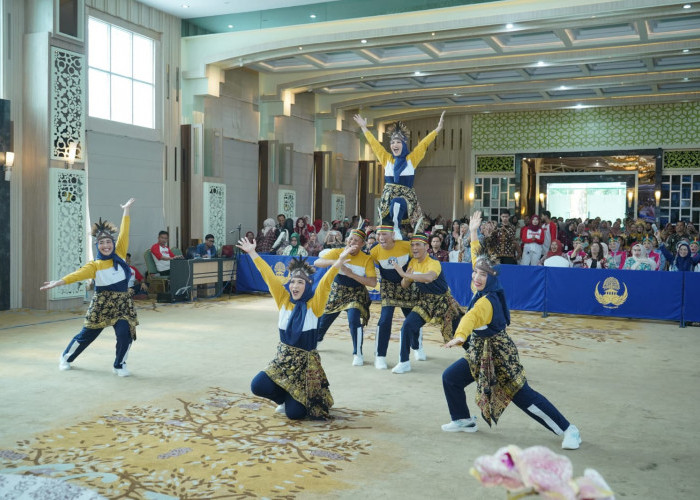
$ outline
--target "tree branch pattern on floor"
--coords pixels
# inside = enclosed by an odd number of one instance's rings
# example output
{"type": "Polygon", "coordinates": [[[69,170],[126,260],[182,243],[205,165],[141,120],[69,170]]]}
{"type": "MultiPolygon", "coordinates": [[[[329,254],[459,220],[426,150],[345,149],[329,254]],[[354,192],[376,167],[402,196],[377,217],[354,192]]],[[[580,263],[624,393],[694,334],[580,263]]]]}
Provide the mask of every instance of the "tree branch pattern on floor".
{"type": "Polygon", "coordinates": [[[370,454],[372,443],[357,436],[364,433],[367,418],[375,417],[377,412],[334,408],[331,412],[333,419],[328,421],[293,421],[274,413],[274,405],[263,399],[212,387],[201,401],[192,401],[178,397],[179,407],[161,408],[153,406],[127,408],[62,430],[46,433],[33,439],[19,441],[13,450],[0,450],[0,473],[27,474],[69,480],[80,486],[89,488],[110,499],[143,499],[240,498],[263,497],[278,499],[293,498],[304,492],[322,493],[352,487],[333,477],[350,463],[370,454]]]}

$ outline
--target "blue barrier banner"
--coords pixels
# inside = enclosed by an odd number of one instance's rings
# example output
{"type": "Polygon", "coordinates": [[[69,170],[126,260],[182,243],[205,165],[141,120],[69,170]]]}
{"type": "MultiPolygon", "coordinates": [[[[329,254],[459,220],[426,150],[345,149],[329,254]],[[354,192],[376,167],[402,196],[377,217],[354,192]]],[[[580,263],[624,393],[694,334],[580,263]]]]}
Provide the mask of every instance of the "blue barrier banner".
{"type": "Polygon", "coordinates": [[[590,315],[669,320],[680,321],[681,317],[683,292],[683,273],[621,270],[552,268],[546,267],[546,282],[545,311],[550,312],[590,315]]]}
{"type": "MultiPolygon", "coordinates": [[[[236,291],[244,293],[249,292],[270,292],[261,275],[248,255],[243,253],[239,257],[237,271],[236,291]]],[[[272,268],[276,275],[280,277],[283,283],[286,284],[288,280],[287,266],[289,262],[293,257],[272,255],[261,255],[261,258],[272,268]]],[[[328,268],[317,268],[317,272],[313,276],[315,286],[325,273],[328,268]]],[[[317,257],[309,257],[308,262],[313,265],[317,257]]]]}
{"type": "Polygon", "coordinates": [[[684,322],[700,322],[700,272],[685,272],[673,274],[684,274],[683,319],[684,322]]]}
{"type": "MultiPolygon", "coordinates": [[[[504,290],[509,307],[514,310],[543,311],[545,290],[544,284],[545,274],[544,267],[534,266],[501,265],[499,279],[504,290]]],[[[453,296],[461,306],[467,306],[472,298],[471,281],[472,267],[470,263],[441,263],[447,281],[453,296]]]]}

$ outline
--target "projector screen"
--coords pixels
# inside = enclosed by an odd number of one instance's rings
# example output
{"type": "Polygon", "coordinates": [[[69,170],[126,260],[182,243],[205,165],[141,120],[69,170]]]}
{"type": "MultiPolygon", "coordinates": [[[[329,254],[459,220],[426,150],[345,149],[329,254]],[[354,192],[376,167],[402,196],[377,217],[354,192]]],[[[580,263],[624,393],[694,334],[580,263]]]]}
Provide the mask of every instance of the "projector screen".
{"type": "Polygon", "coordinates": [[[627,199],[626,200],[627,186],[625,182],[598,182],[594,183],[547,183],[547,210],[551,211],[552,217],[575,218],[585,219],[599,217],[604,220],[614,221],[618,218],[623,219],[625,215],[627,199]]]}

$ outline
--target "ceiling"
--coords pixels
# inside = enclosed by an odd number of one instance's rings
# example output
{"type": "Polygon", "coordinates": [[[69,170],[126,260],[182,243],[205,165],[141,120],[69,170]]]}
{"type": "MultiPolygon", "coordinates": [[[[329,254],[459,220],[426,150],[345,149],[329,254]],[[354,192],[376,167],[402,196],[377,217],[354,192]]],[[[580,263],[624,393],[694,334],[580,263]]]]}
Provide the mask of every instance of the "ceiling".
{"type": "MultiPolygon", "coordinates": [[[[434,114],[439,108],[469,113],[700,101],[700,3],[637,0],[583,1],[561,0],[561,15],[552,15],[552,9],[537,12],[537,1],[506,0],[492,4],[499,8],[461,28],[455,29],[449,19],[442,24],[450,29],[423,30],[420,17],[415,17],[417,32],[381,34],[361,39],[338,35],[338,40],[311,44],[304,38],[291,38],[284,47],[245,54],[245,62],[223,48],[216,64],[225,69],[241,66],[275,78],[279,92],[314,92],[327,102],[329,112],[360,110],[376,118],[394,118],[406,115],[434,114]],[[524,3],[532,4],[535,10],[515,12],[524,3]],[[508,15],[510,5],[515,9],[513,17],[508,15]]],[[[315,23],[304,27],[310,37],[321,24],[315,23]]],[[[237,2],[205,1],[220,8],[237,2]]],[[[469,15],[469,10],[448,10],[444,14],[469,15]]],[[[284,2],[287,6],[305,4],[310,2],[284,2]]],[[[165,0],[146,0],[148,4],[155,5],[165,0]]]]}

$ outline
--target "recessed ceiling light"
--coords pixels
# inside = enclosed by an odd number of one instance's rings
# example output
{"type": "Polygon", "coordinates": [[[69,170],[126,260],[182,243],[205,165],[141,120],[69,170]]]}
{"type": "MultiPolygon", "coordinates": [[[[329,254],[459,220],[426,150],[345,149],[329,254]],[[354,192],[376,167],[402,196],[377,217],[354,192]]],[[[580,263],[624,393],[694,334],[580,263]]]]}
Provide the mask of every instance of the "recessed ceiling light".
{"type": "Polygon", "coordinates": [[[689,49],[683,49],[682,52],[684,53],[688,53],[689,51],[689,49]]]}
{"type": "Polygon", "coordinates": [[[689,9],[691,8],[691,4],[685,4],[684,6],[683,4],[683,9],[689,9]]]}
{"type": "Polygon", "coordinates": [[[414,74],[414,76],[420,76],[423,74],[419,71],[415,71],[414,74]]]}
{"type": "Polygon", "coordinates": [[[538,61],[536,65],[541,67],[546,65],[547,64],[543,61],[538,61]]]}
{"type": "Polygon", "coordinates": [[[562,85],[556,90],[568,90],[571,88],[566,86],[564,86],[566,85],[562,85]]]}
{"type": "Polygon", "coordinates": [[[435,32],[433,32],[432,31],[431,36],[435,36],[435,32]]]}
{"type": "Polygon", "coordinates": [[[191,7],[190,6],[186,4],[182,4],[181,7],[186,9],[187,8],[191,7]]]}
{"type": "Polygon", "coordinates": [[[303,48],[304,47],[300,46],[299,45],[298,50],[303,50],[303,48]]]}
{"type": "Polygon", "coordinates": [[[315,19],[317,16],[315,14],[311,14],[309,17],[312,19],[315,19]]]}
{"type": "Polygon", "coordinates": [[[361,42],[362,44],[366,44],[367,42],[367,40],[366,39],[362,39],[361,42]]]}
{"type": "Polygon", "coordinates": [[[684,81],[689,81],[689,78],[688,77],[684,77],[683,80],[684,81]]]}
{"type": "Polygon", "coordinates": [[[459,96],[459,94],[457,93],[453,93],[453,96],[459,96]]]}
{"type": "Polygon", "coordinates": [[[509,23],[505,25],[506,29],[511,29],[515,26],[511,23],[509,23]]]}
{"type": "Polygon", "coordinates": [[[580,103],[575,106],[576,109],[580,109],[584,108],[584,105],[580,103]]]}
{"type": "Polygon", "coordinates": [[[229,24],[228,27],[230,29],[234,27],[232,24],[229,24]]]}

